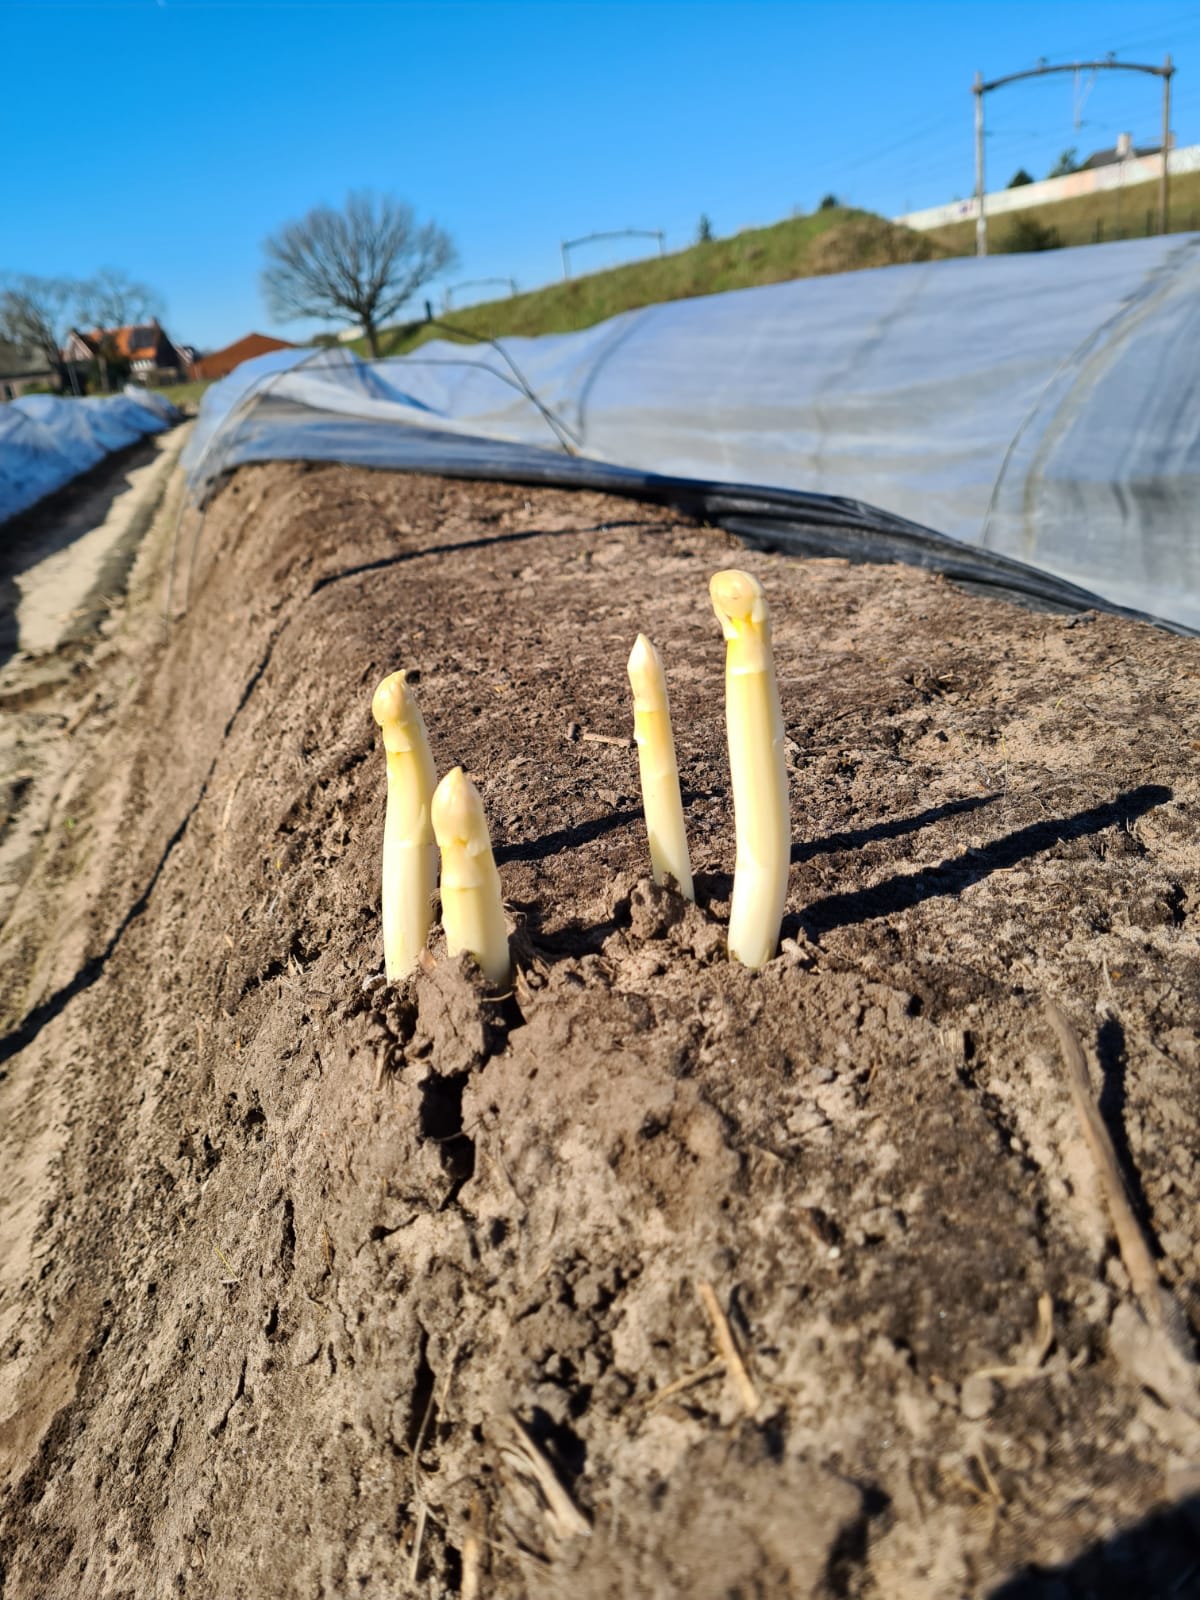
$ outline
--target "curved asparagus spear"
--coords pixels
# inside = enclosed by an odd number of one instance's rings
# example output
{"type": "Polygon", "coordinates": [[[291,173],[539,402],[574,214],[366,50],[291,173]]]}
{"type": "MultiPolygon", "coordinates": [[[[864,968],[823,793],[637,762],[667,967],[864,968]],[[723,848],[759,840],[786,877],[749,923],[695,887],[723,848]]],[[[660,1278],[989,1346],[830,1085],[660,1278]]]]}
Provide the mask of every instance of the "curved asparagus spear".
{"type": "Polygon", "coordinates": [[[718,572],[710,581],[710,595],[726,641],[726,719],[735,814],[736,862],[728,944],[731,956],[754,969],[768,962],[776,952],[787,894],[791,833],[788,787],[783,744],[784,732],[772,652],[769,613],[762,585],[751,575],[735,569],[718,572]]]}
{"type": "Polygon", "coordinates": [[[381,728],[387,763],[387,796],[382,865],[382,914],[386,977],[389,982],[399,981],[410,972],[427,940],[432,921],[437,879],[437,851],[430,820],[430,805],[435,785],[435,772],[422,715],[400,671],[385,678],[374,693],[371,712],[381,728]]]}
{"type": "Polygon", "coordinates": [[[629,658],[628,673],[633,693],[635,738],[638,746],[641,785],[654,881],[661,884],[669,874],[686,900],[695,899],[664,671],[659,653],[645,635],[639,633],[629,658]]]}
{"type": "Polygon", "coordinates": [[[480,796],[460,766],[445,774],[434,792],[431,811],[434,831],[441,851],[441,883],[442,917],[449,955],[471,954],[489,981],[499,987],[507,986],[511,975],[511,962],[499,880],[480,796]]]}

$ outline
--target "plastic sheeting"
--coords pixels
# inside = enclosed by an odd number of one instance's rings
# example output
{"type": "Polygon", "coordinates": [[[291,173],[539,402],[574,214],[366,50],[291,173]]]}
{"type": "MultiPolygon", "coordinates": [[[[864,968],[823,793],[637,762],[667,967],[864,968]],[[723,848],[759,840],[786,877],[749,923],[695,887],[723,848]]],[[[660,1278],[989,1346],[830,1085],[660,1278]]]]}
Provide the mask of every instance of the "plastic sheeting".
{"type": "Polygon", "coordinates": [[[1200,235],[1186,234],[1042,254],[924,263],[796,282],[649,307],[579,333],[466,347],[439,340],[406,357],[366,364],[344,351],[281,351],[247,364],[208,392],[185,461],[198,497],[220,472],[252,459],[313,459],[589,485],[695,501],[708,514],[722,501],[740,505],[744,533],[763,536],[760,514],[799,529],[800,547],[838,550],[866,559],[913,559],[1036,595],[1070,605],[1072,583],[1121,607],[1200,627],[1200,544],[1192,534],[1200,499],[1200,412],[1195,353],[1200,347],[1200,235]]]}
{"type": "Polygon", "coordinates": [[[180,412],[161,395],[129,385],[121,395],[78,399],[42,394],[29,395],[0,406],[0,524],[99,463],[105,455],[127,447],[148,434],[160,433],[180,418],[180,412]]]}

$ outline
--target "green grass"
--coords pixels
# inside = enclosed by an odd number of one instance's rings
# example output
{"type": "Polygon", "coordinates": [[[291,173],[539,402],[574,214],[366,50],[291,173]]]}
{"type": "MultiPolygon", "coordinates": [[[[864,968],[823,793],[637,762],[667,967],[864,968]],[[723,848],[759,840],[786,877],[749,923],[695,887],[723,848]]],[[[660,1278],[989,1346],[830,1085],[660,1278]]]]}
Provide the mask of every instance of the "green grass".
{"type": "MultiPolygon", "coordinates": [[[[508,298],[448,311],[445,320],[466,338],[573,332],[642,306],[801,278],[974,253],[975,241],[973,220],[926,232],[912,231],[868,212],[836,207],[691,247],[664,257],[651,257],[508,298]]],[[[1138,234],[1157,229],[1157,183],[1126,187],[1118,211],[1116,191],[1052,203],[990,218],[988,247],[999,254],[1016,218],[1029,218],[1056,229],[1062,244],[1085,244],[1138,234]]],[[[1200,173],[1176,176],[1171,183],[1171,226],[1178,231],[1200,227],[1200,173]]],[[[404,354],[432,338],[454,338],[445,328],[417,321],[381,332],[382,355],[404,354]]],[[[175,384],[160,391],[179,406],[196,406],[208,383],[175,384]]],[[[368,352],[361,338],[346,346],[361,356],[368,352]]]]}
{"type": "MultiPolygon", "coordinates": [[[[445,319],[469,335],[489,337],[577,331],[634,308],[658,303],[801,278],[945,256],[951,252],[928,235],[915,233],[871,214],[837,207],[694,246],[666,257],[654,257],[558,283],[536,291],[448,312],[445,319]]],[[[380,341],[383,355],[403,354],[432,337],[450,337],[444,329],[415,323],[384,331],[380,341]]],[[[349,348],[365,355],[365,341],[357,340],[349,348]]]]}
{"type": "MultiPolygon", "coordinates": [[[[1006,234],[1017,218],[1029,218],[1055,229],[1063,246],[1107,242],[1120,237],[1138,237],[1157,232],[1158,183],[1153,181],[1110,191],[1030,207],[1021,211],[991,215],[988,220],[989,252],[1002,253],[1006,234]]],[[[1187,173],[1170,178],[1169,219],[1172,232],[1200,229],[1200,173],[1187,173]]],[[[974,219],[930,231],[929,236],[955,255],[974,251],[974,219]]]]}
{"type": "Polygon", "coordinates": [[[178,407],[188,409],[198,405],[211,380],[200,380],[178,384],[165,386],[154,391],[161,394],[178,407]]]}

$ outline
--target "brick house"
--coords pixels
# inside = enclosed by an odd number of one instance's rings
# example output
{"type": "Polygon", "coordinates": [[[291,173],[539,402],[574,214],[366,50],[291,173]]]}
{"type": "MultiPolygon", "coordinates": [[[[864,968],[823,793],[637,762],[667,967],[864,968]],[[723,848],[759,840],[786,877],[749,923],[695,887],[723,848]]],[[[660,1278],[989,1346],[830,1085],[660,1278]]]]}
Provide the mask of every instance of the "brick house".
{"type": "Polygon", "coordinates": [[[225,376],[246,360],[276,350],[296,348],[292,343],[254,332],[220,350],[211,353],[193,363],[190,374],[193,379],[218,379],[225,376]]]}
{"type": "Polygon", "coordinates": [[[71,330],[63,350],[64,360],[85,367],[98,359],[126,365],[132,379],[145,383],[178,381],[186,375],[186,364],[178,349],[155,318],[146,322],[113,329],[71,330]]]}

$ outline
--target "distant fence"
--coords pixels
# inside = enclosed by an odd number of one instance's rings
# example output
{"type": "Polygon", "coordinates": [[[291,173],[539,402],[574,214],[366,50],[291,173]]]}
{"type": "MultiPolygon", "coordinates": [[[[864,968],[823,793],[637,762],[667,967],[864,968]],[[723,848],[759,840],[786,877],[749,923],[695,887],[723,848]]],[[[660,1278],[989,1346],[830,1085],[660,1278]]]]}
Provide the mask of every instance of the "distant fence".
{"type": "MultiPolygon", "coordinates": [[[[1140,208],[1129,207],[1131,216],[1128,221],[1119,218],[1111,219],[1097,218],[1091,230],[1091,241],[1095,243],[1155,235],[1159,232],[1157,208],[1149,208],[1142,212],[1140,208]]],[[[1200,211],[1192,207],[1185,215],[1172,210],[1168,232],[1187,232],[1200,230],[1200,211]]]]}

